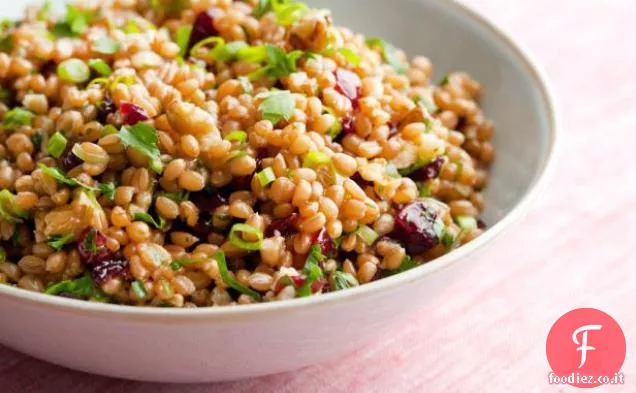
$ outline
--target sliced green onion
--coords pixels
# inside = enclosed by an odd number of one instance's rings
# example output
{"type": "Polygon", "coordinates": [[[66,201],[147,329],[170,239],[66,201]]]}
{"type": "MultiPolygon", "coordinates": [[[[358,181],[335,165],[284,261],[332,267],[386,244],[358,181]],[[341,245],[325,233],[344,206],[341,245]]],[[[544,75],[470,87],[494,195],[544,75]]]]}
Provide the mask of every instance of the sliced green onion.
{"type": "Polygon", "coordinates": [[[463,231],[469,232],[474,230],[478,228],[478,224],[476,219],[474,218],[476,217],[468,216],[458,216],[454,217],[455,221],[462,230],[463,231]]]}
{"type": "Polygon", "coordinates": [[[175,37],[175,41],[180,48],[179,55],[182,58],[186,56],[187,47],[190,39],[191,34],[193,27],[192,25],[183,25],[176,29],[175,37]]]}
{"type": "Polygon", "coordinates": [[[257,178],[261,186],[261,187],[265,187],[271,183],[276,179],[276,175],[271,167],[268,167],[263,170],[257,174],[257,178]]]}
{"type": "Polygon", "coordinates": [[[242,224],[234,224],[230,232],[229,237],[229,241],[235,246],[241,249],[251,251],[260,250],[262,242],[264,236],[262,231],[256,228],[246,224],[242,224]],[[255,235],[259,240],[251,242],[246,241],[241,238],[240,233],[250,234],[255,235]]]}
{"type": "Polygon", "coordinates": [[[175,271],[177,271],[181,268],[187,266],[193,265],[194,264],[203,263],[207,261],[207,259],[198,259],[184,258],[182,259],[178,259],[174,261],[170,264],[171,268],[175,271]]]}
{"type": "Polygon", "coordinates": [[[49,140],[47,146],[47,151],[52,157],[59,158],[63,154],[66,148],[68,140],[59,132],[56,132],[49,140]]]}
{"type": "Polygon", "coordinates": [[[90,59],[88,62],[89,66],[95,70],[97,72],[104,77],[109,77],[113,72],[112,68],[110,67],[108,63],[101,59],[90,59]]]}
{"type": "Polygon", "coordinates": [[[224,139],[228,141],[236,141],[240,143],[246,142],[247,138],[247,133],[243,131],[233,131],[226,135],[224,139]]]}
{"type": "Polygon", "coordinates": [[[277,22],[283,26],[289,26],[296,22],[304,15],[309,12],[309,8],[303,3],[288,3],[284,0],[272,0],[272,6],[277,18],[277,22]]]}
{"type": "Polygon", "coordinates": [[[107,36],[102,36],[92,42],[91,48],[94,52],[103,54],[110,55],[114,54],[118,52],[121,46],[119,43],[112,38],[107,36]]]}
{"type": "Polygon", "coordinates": [[[139,300],[143,300],[147,297],[147,293],[145,288],[143,284],[139,281],[134,281],[131,285],[131,287],[139,300]]]}
{"type": "Polygon", "coordinates": [[[310,151],[305,157],[303,161],[303,167],[314,168],[331,163],[331,158],[324,153],[319,151],[310,151]]]}
{"type": "Polygon", "coordinates": [[[361,239],[369,246],[373,245],[378,238],[379,236],[377,232],[376,232],[371,228],[366,225],[361,225],[356,232],[361,239]]]}
{"type": "Polygon", "coordinates": [[[267,59],[268,55],[266,46],[248,46],[239,49],[236,54],[237,59],[243,61],[250,63],[261,63],[267,59]]]}
{"type": "Polygon", "coordinates": [[[209,37],[199,42],[195,45],[194,45],[190,51],[191,56],[192,55],[196,55],[198,51],[202,48],[213,44],[213,48],[220,46],[225,45],[225,42],[223,38],[214,36],[215,37],[209,37]]]}
{"type": "Polygon", "coordinates": [[[349,63],[354,66],[358,66],[361,62],[361,57],[357,54],[351,49],[349,48],[344,47],[339,49],[338,48],[338,53],[340,53],[347,61],[349,63]]]}
{"type": "Polygon", "coordinates": [[[356,278],[352,275],[348,273],[340,271],[336,271],[333,275],[330,276],[329,280],[331,287],[337,290],[341,290],[359,286],[359,283],[356,278]]]}
{"type": "Polygon", "coordinates": [[[57,69],[57,73],[60,78],[64,81],[70,83],[78,84],[86,82],[90,79],[90,70],[87,64],[82,60],[73,58],[64,61],[58,65],[57,69]]]}
{"type": "Polygon", "coordinates": [[[236,58],[237,54],[240,49],[248,46],[245,42],[241,41],[234,41],[236,42],[231,42],[225,45],[217,45],[212,51],[210,55],[211,58],[217,61],[227,62],[232,60],[236,58]]]}
{"type": "Polygon", "coordinates": [[[95,78],[89,82],[88,86],[98,85],[99,84],[104,85],[108,85],[109,83],[109,79],[106,77],[97,77],[99,78],[95,78]]]}
{"type": "Polygon", "coordinates": [[[220,249],[215,255],[215,259],[216,259],[221,277],[225,283],[227,285],[232,288],[257,300],[262,299],[259,293],[241,284],[230,276],[227,265],[224,252],[220,249]]]}

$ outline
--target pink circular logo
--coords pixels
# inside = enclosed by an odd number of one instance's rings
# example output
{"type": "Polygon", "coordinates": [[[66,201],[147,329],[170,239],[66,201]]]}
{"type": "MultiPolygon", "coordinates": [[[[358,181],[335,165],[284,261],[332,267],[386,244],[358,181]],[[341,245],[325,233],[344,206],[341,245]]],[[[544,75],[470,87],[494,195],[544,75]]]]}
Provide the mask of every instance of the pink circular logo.
{"type": "Polygon", "coordinates": [[[591,308],[581,308],[568,312],[558,319],[552,327],[547,337],[546,350],[547,359],[553,372],[550,376],[550,383],[566,383],[572,386],[589,388],[607,384],[613,384],[622,383],[622,377],[619,373],[626,356],[626,342],[624,334],[621,328],[615,320],[605,312],[591,308]]]}

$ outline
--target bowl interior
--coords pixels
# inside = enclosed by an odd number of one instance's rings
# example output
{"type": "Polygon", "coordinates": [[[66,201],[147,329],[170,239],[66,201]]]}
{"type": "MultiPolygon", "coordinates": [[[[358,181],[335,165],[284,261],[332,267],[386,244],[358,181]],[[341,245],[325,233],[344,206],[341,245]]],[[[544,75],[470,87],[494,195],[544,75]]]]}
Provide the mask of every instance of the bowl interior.
{"type": "Polygon", "coordinates": [[[495,34],[465,12],[448,13],[448,8],[454,6],[446,1],[432,0],[407,0],[398,2],[381,0],[308,0],[311,6],[332,9],[335,23],[371,37],[382,38],[405,50],[410,55],[426,55],[434,64],[434,81],[439,81],[448,72],[460,70],[465,71],[485,86],[485,95],[482,102],[485,114],[495,122],[496,159],[486,193],[486,208],[483,218],[490,227],[507,214],[523,197],[535,181],[542,166],[549,153],[550,143],[550,115],[543,96],[536,82],[534,71],[524,62],[520,53],[512,52],[495,38],[495,34]]]}

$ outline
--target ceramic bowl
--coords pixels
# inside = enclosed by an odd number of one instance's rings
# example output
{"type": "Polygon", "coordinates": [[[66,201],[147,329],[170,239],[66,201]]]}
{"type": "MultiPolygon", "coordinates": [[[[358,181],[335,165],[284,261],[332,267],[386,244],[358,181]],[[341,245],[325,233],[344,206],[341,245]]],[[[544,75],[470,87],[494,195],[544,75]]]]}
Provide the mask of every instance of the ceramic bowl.
{"type": "MultiPolygon", "coordinates": [[[[544,187],[554,162],[557,127],[552,98],[542,74],[526,53],[504,33],[476,13],[455,2],[436,0],[314,0],[311,5],[333,9],[335,22],[371,36],[381,37],[414,54],[425,54],[433,60],[437,78],[452,70],[466,70],[486,87],[484,110],[495,122],[497,155],[486,196],[487,208],[484,219],[491,226],[485,234],[466,246],[416,269],[354,289],[298,300],[224,308],[192,309],[142,309],[122,306],[90,303],[38,294],[0,285],[0,343],[38,358],[60,365],[93,373],[136,380],[175,382],[198,382],[236,379],[286,371],[335,358],[377,338],[379,334],[414,312],[420,303],[437,295],[443,288],[436,284],[444,274],[459,275],[475,258],[476,251],[492,241],[522,215],[544,187]],[[452,264],[459,264],[445,272],[439,272],[452,264]]],[[[17,3],[13,0],[11,10],[15,14],[17,3]]]]}

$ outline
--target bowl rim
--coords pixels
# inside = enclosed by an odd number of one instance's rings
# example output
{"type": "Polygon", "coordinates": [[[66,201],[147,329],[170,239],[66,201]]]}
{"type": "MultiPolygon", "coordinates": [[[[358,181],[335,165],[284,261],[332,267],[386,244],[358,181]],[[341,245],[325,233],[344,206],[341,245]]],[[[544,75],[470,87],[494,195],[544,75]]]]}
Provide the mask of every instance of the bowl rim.
{"type": "Polygon", "coordinates": [[[124,317],[136,320],[152,321],[160,320],[165,324],[196,321],[205,322],[233,321],[247,319],[256,314],[276,318],[306,307],[326,307],[330,305],[367,296],[378,295],[397,286],[416,281],[430,274],[440,271],[486,245],[507,230],[511,224],[525,216],[531,205],[546,188],[555,170],[559,148],[560,121],[554,92],[551,88],[545,73],[522,43],[515,41],[510,35],[487,18],[468,6],[455,0],[446,0],[446,6],[453,8],[454,13],[461,13],[479,23],[482,28],[487,30],[521,61],[534,80],[540,92],[549,120],[548,126],[549,130],[548,151],[530,186],[521,199],[506,215],[479,237],[465,245],[424,265],[399,274],[343,291],[333,292],[316,296],[292,300],[250,304],[231,307],[213,307],[186,309],[143,307],[92,302],[63,298],[29,291],[6,285],[0,285],[0,301],[7,300],[27,304],[33,306],[42,306],[66,313],[88,315],[101,318],[124,317]]]}

